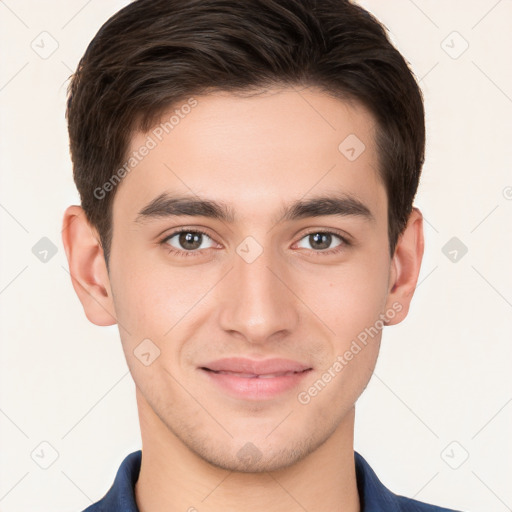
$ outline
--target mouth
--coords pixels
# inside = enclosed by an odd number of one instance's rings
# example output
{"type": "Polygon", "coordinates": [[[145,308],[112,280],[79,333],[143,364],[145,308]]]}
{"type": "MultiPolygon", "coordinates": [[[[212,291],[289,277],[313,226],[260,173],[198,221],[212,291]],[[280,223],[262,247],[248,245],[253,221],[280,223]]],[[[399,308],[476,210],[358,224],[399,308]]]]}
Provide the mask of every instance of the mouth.
{"type": "Polygon", "coordinates": [[[311,370],[311,368],[299,371],[292,371],[271,373],[261,374],[256,374],[246,373],[227,371],[223,370],[219,371],[212,370],[206,367],[201,367],[202,370],[213,372],[213,373],[223,375],[230,375],[242,378],[260,378],[264,379],[280,377],[289,376],[296,374],[303,373],[311,370]]]}
{"type": "Polygon", "coordinates": [[[216,389],[229,396],[244,400],[267,400],[275,398],[296,388],[306,375],[313,371],[312,367],[292,360],[280,359],[254,360],[242,358],[228,358],[211,362],[199,367],[208,380],[216,385],[216,389]]]}

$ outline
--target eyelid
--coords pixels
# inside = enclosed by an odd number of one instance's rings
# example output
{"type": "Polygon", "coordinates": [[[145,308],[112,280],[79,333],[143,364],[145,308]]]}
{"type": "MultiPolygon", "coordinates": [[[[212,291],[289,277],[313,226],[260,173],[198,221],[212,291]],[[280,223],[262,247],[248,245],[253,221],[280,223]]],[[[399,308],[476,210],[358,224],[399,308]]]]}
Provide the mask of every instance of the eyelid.
{"type": "MultiPolygon", "coordinates": [[[[165,244],[169,240],[177,235],[184,233],[191,233],[200,234],[207,237],[215,243],[218,244],[215,239],[206,231],[201,228],[190,228],[184,227],[186,228],[178,228],[170,233],[164,236],[159,242],[161,244],[165,244]]],[[[200,252],[197,250],[195,251],[182,251],[187,253],[192,252],[200,252]]]]}
{"type": "MultiPolygon", "coordinates": [[[[353,245],[353,240],[351,236],[347,233],[343,231],[339,230],[335,228],[313,228],[303,233],[302,233],[298,241],[302,240],[306,236],[317,233],[330,234],[334,235],[338,237],[342,240],[345,245],[353,245]]],[[[315,252],[321,252],[320,250],[315,252]]],[[[327,252],[327,250],[323,252],[327,252]]]]}
{"type": "Polygon", "coordinates": [[[189,250],[179,249],[167,243],[172,238],[183,233],[192,233],[204,235],[210,239],[213,244],[220,245],[212,235],[208,232],[206,228],[200,227],[193,227],[181,226],[170,230],[172,231],[159,240],[158,245],[162,246],[167,251],[169,255],[175,256],[179,258],[184,257],[201,257],[207,252],[218,249],[218,247],[210,247],[203,249],[189,250]]]}
{"type": "Polygon", "coordinates": [[[340,256],[350,249],[353,245],[348,237],[340,234],[336,231],[323,229],[315,229],[305,234],[291,247],[295,246],[310,235],[318,233],[332,235],[339,239],[339,244],[331,248],[319,250],[310,249],[299,247],[297,249],[299,253],[303,252],[305,250],[306,257],[321,258],[326,258],[330,256],[340,256]]]}

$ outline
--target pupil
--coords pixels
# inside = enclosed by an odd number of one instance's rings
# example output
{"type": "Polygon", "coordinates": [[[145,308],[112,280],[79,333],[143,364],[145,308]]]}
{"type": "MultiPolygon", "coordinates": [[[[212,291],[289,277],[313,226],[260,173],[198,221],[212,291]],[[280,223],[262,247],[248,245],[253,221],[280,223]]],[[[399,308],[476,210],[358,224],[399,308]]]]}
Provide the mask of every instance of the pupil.
{"type": "Polygon", "coordinates": [[[193,233],[189,232],[180,234],[179,241],[182,246],[187,249],[197,249],[201,245],[200,241],[201,233],[193,233]]]}
{"type": "Polygon", "coordinates": [[[320,246],[316,245],[318,249],[326,249],[330,246],[331,238],[332,238],[330,234],[326,233],[316,233],[312,235],[310,235],[310,243],[314,248],[315,244],[319,244],[320,246]]]}
{"type": "MultiPolygon", "coordinates": [[[[182,233],[179,238],[180,243],[184,248],[192,250],[192,249],[196,249],[201,246],[200,240],[203,234],[199,233],[193,233],[189,232],[187,233],[182,233]]],[[[313,247],[316,246],[317,249],[326,249],[330,246],[331,240],[331,235],[327,233],[315,233],[310,236],[310,242],[313,247]]]]}

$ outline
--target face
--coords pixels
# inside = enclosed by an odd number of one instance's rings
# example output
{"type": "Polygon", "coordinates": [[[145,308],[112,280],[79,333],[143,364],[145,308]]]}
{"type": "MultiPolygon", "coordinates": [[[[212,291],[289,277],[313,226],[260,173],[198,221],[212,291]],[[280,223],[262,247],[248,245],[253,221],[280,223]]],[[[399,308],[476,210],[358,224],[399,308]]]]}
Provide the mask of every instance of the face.
{"type": "Polygon", "coordinates": [[[378,355],[383,320],[398,309],[391,296],[392,267],[388,249],[386,189],[378,177],[374,119],[366,109],[337,100],[315,90],[274,89],[250,98],[221,93],[195,97],[196,102],[169,132],[156,128],[132,137],[130,153],[151,146],[150,150],[119,184],[113,207],[113,230],[109,281],[125,356],[136,384],[142,424],[169,433],[207,462],[232,471],[267,471],[283,468],[306,457],[344,425],[371,375],[378,355]],[[182,196],[206,203],[187,206],[182,196]]]}

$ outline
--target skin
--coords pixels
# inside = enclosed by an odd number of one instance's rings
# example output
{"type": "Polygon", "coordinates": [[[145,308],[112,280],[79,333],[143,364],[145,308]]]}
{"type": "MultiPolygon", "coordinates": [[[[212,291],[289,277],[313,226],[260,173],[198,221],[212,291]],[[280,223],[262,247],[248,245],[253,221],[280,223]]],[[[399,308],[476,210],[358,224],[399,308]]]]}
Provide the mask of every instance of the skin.
{"type": "MultiPolygon", "coordinates": [[[[118,185],[113,207],[113,240],[108,274],[97,234],[79,206],[71,206],[65,211],[63,238],[73,284],[88,319],[99,326],[117,323],[126,359],[135,383],[143,446],[141,471],[135,490],[140,512],[201,510],[287,511],[360,511],[353,452],[355,402],[366,387],[374,369],[380,345],[382,328],[307,405],[296,398],[332,367],[338,355],[345,353],[360,333],[393,310],[394,315],[385,325],[397,324],[406,317],[419,274],[424,249],[422,213],[415,207],[391,259],[388,248],[386,190],[378,177],[374,117],[361,106],[333,98],[314,89],[277,88],[250,98],[220,92],[196,97],[198,104],[118,185]],[[209,361],[232,356],[262,359],[281,357],[306,363],[313,368],[299,387],[268,400],[242,400],[226,395],[197,368],[209,361]],[[233,224],[203,217],[171,217],[135,222],[138,211],[164,191],[223,201],[236,212],[233,224]],[[279,211],[292,201],[334,191],[352,194],[371,209],[373,222],[359,216],[325,216],[280,222],[279,211]],[[208,231],[194,257],[169,254],[169,249],[186,250],[177,237],[160,244],[161,240],[179,228],[202,229],[208,231]],[[347,246],[334,235],[328,249],[341,247],[340,252],[324,256],[307,235],[311,232],[340,232],[353,242],[347,246]],[[357,159],[351,162],[337,148],[349,134],[355,134],[367,147],[357,159]],[[147,337],[159,348],[161,355],[146,367],[133,353],[137,346],[147,337]],[[264,252],[249,264],[235,250],[248,235],[255,239],[264,252]],[[245,447],[254,457],[242,458],[239,451],[245,447]]],[[[130,152],[142,146],[148,134],[137,133],[132,136],[130,152]]]]}

